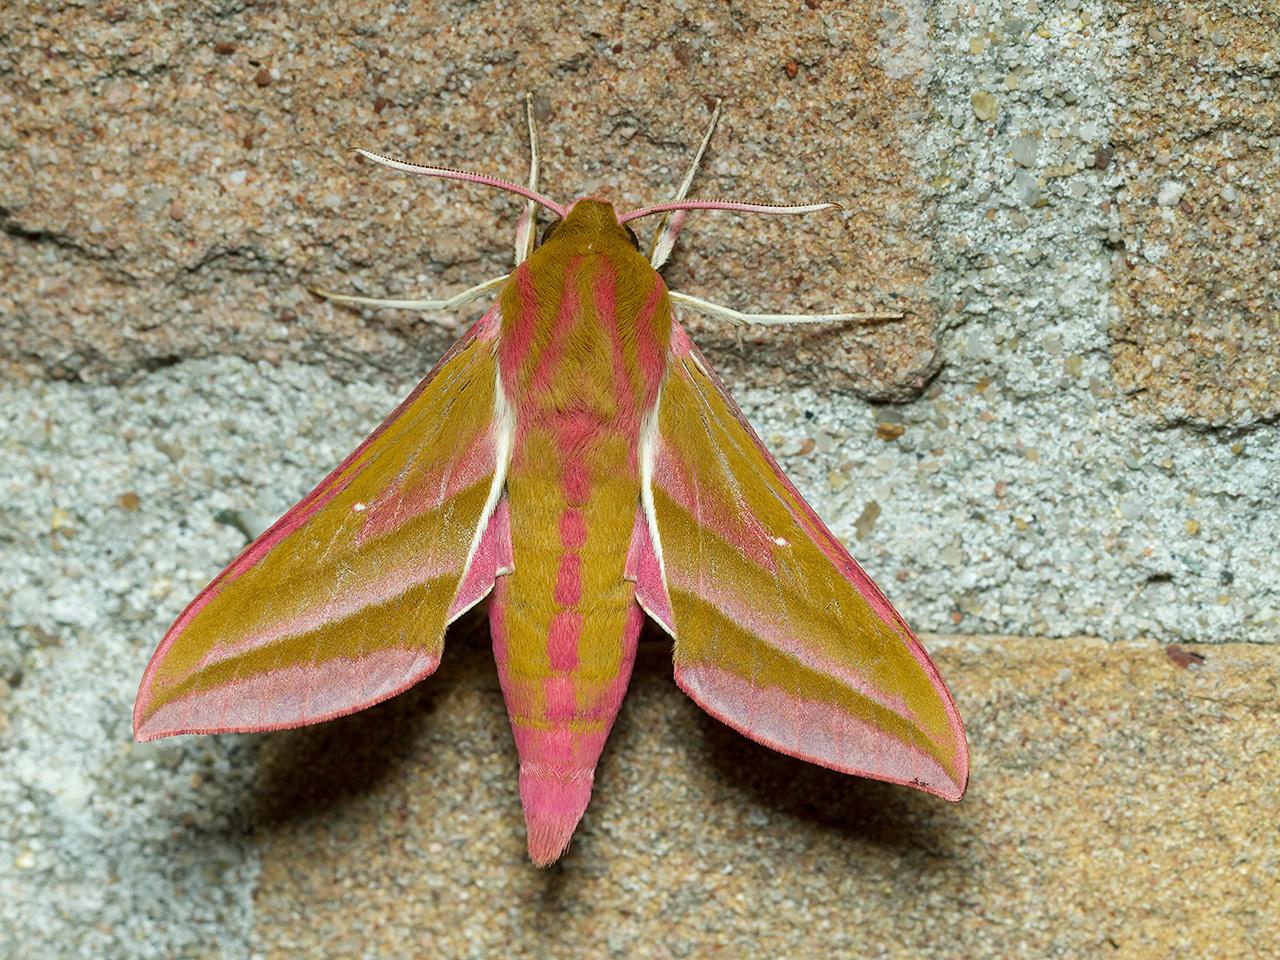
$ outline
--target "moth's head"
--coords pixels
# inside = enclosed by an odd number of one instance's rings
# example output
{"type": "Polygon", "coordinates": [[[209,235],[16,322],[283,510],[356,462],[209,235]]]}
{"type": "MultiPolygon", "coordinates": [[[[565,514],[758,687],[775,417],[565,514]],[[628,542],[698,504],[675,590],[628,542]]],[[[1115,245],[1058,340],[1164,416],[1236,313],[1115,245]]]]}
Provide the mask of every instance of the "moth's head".
{"type": "Polygon", "coordinates": [[[575,200],[564,217],[551,222],[543,231],[540,246],[546,244],[553,239],[558,243],[571,243],[577,246],[599,249],[625,244],[638,251],[639,245],[637,236],[630,227],[620,223],[618,216],[612,204],[602,198],[587,196],[575,200]]]}

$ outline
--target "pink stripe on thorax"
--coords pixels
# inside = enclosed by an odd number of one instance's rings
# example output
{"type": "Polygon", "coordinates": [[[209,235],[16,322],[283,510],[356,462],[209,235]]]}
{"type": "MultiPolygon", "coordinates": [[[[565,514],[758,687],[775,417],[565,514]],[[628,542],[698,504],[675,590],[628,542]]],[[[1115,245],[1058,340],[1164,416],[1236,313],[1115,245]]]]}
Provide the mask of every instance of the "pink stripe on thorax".
{"type": "Polygon", "coordinates": [[[515,396],[518,391],[518,376],[531,350],[538,317],[538,303],[531,273],[526,260],[517,267],[514,278],[516,286],[516,314],[512,317],[505,316],[499,348],[499,362],[503,386],[509,396],[515,396]]]}
{"type": "Polygon", "coordinates": [[[635,321],[637,349],[637,362],[642,388],[641,408],[646,411],[651,410],[656,401],[668,361],[668,342],[657,338],[654,329],[654,321],[658,308],[666,294],[666,288],[661,276],[655,273],[653,285],[643,306],[635,321]]]}
{"type": "MultiPolygon", "coordinates": [[[[628,372],[616,307],[616,272],[611,261],[605,260],[592,288],[599,322],[609,338],[615,400],[615,419],[614,428],[633,435],[638,432],[639,424],[635,393],[636,385],[632,383],[628,372]]],[[[634,443],[629,450],[631,466],[635,466],[637,452],[634,443]]]]}
{"type": "Polygon", "coordinates": [[[566,269],[564,282],[561,288],[561,300],[559,309],[548,343],[537,358],[537,365],[532,374],[528,394],[522,401],[522,406],[535,404],[551,384],[559,368],[569,335],[581,314],[581,307],[577,284],[577,278],[583,259],[580,255],[571,259],[566,269]]]}

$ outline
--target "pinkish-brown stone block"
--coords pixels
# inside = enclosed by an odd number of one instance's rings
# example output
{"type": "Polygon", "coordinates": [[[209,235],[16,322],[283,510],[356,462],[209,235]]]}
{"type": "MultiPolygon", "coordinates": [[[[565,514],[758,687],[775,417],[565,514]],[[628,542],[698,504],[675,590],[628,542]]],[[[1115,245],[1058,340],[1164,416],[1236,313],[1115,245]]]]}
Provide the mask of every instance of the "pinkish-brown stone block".
{"type": "MultiPolygon", "coordinates": [[[[695,213],[668,274],[672,285],[745,309],[777,312],[894,307],[908,318],[881,328],[762,333],[750,339],[749,359],[800,381],[887,396],[911,395],[936,367],[925,196],[910,157],[923,109],[923,22],[918,11],[886,26],[870,7],[756,3],[681,12],[664,8],[586,9],[564,20],[549,5],[252,5],[212,18],[198,5],[174,2],[164,8],[124,4],[32,9],[27,33],[14,43],[13,81],[0,99],[0,158],[10,173],[0,188],[0,344],[5,362],[43,375],[116,379],[148,367],[211,353],[412,371],[429,367],[451,335],[432,322],[392,310],[363,315],[309,296],[306,285],[392,296],[452,292],[506,270],[517,202],[489,191],[412,179],[353,161],[351,146],[523,179],[527,159],[520,93],[533,91],[543,127],[545,190],[561,199],[599,190],[627,207],[668,198],[682,174],[718,96],[726,99],[726,117],[695,193],[781,201],[840,200],[849,215],[779,220],[695,213]]],[[[728,347],[734,339],[720,326],[707,339],[728,347]]]]}
{"type": "Polygon", "coordinates": [[[1115,3],[1119,27],[1130,43],[1112,46],[1117,162],[1124,177],[1119,212],[1125,248],[1115,265],[1114,377],[1131,397],[1133,411],[1167,423],[1243,426],[1280,416],[1280,93],[1280,7],[1202,0],[1176,5],[1145,2],[1115,3]]]}

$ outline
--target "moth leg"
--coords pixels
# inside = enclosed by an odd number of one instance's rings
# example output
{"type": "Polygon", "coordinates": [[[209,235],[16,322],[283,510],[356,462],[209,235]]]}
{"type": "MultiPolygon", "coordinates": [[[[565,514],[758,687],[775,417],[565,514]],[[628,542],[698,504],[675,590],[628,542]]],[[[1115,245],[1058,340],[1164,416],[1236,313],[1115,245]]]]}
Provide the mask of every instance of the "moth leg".
{"type": "MultiPolygon", "coordinates": [[[[537,225],[536,204],[529,200],[517,223],[514,260],[517,266],[525,260],[533,251],[536,241],[536,231],[537,225]]],[[[528,184],[530,190],[536,192],[539,174],[539,150],[537,130],[531,94],[525,93],[526,116],[530,146],[530,168],[528,184]]]]}
{"type": "Polygon", "coordinates": [[[504,274],[467,289],[451,297],[443,299],[398,299],[376,298],[340,294],[315,288],[309,288],[310,292],[333,302],[424,311],[451,311],[466,305],[504,284],[510,274],[504,274]]]}
{"type": "Polygon", "coordinates": [[[905,316],[901,311],[815,314],[752,314],[739,311],[676,291],[668,291],[672,302],[704,315],[728,321],[735,326],[751,325],[781,326],[826,323],[838,323],[856,321],[873,322],[897,320],[905,316]]]}
{"type": "MultiPolygon", "coordinates": [[[[686,215],[685,211],[664,214],[655,232],[649,255],[650,264],[657,270],[665,263],[673,249],[686,215]]],[[[699,147],[672,202],[679,202],[685,198],[715,129],[720,115],[721,101],[717,99],[710,122],[699,147]]]]}

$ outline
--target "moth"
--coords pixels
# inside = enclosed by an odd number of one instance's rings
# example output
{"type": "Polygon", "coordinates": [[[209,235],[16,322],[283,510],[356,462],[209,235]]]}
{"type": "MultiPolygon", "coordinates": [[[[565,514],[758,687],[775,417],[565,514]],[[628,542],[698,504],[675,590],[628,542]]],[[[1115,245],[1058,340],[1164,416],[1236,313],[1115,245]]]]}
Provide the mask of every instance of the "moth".
{"type": "Polygon", "coordinates": [[[678,311],[689,310],[741,323],[839,322],[875,315],[748,315],[667,288],[659,274],[691,209],[795,215],[834,207],[825,203],[786,206],[686,198],[715,126],[719,107],[673,200],[619,214],[607,199],[586,195],[565,206],[537,192],[539,151],[531,102],[525,98],[532,158],[528,187],[483,174],[411,164],[359,150],[366,159],[402,172],[496,187],[526,200],[516,230],[514,270],[447,299],[387,300],[325,294],[335,301],[425,310],[451,310],[489,294],[495,301],[393,413],[335,470],[246,549],[194,599],[169,629],[145,670],[133,713],[138,741],[179,734],[266,731],[320,722],[369,707],[428,677],[440,663],[446,626],[486,597],[494,656],[519,759],[519,787],[532,862],[546,866],[562,856],[589,802],[598,758],[624,697],[645,616],[672,636],[675,683],[709,714],[763,745],[834,770],[904,784],[956,802],[968,782],[968,750],[961,719],[939,674],[907,624],[790,483],[679,323],[678,311]],[[661,214],[647,257],[629,224],[661,214]],[[556,218],[536,242],[539,207],[556,218]]]}

